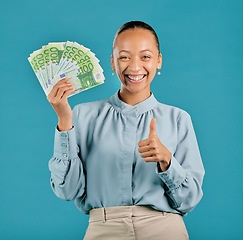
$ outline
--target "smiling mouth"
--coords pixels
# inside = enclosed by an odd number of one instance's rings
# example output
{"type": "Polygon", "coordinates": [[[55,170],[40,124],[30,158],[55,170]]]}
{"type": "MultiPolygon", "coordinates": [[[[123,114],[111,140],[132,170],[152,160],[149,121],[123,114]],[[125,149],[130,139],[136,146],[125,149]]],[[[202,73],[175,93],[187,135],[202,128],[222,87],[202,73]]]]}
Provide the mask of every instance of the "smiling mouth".
{"type": "Polygon", "coordinates": [[[125,76],[129,79],[133,81],[140,81],[147,75],[145,74],[141,74],[135,75],[129,74],[125,74],[125,76]]]}

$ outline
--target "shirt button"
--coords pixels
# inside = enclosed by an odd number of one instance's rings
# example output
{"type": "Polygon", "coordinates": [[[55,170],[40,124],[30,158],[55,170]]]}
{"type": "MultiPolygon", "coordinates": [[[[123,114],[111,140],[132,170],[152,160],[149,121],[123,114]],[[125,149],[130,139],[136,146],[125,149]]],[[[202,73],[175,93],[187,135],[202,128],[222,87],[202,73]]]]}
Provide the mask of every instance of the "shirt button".
{"type": "Polygon", "coordinates": [[[166,173],[163,175],[165,179],[168,179],[168,175],[166,173]]]}
{"type": "Polygon", "coordinates": [[[68,161],[66,160],[63,161],[65,166],[66,165],[68,164],[68,161]]]}
{"type": "Polygon", "coordinates": [[[63,157],[65,157],[66,159],[67,155],[66,153],[65,153],[63,153],[63,157]]]}
{"type": "Polygon", "coordinates": [[[68,135],[65,133],[61,133],[61,137],[66,137],[68,135]]]}
{"type": "Polygon", "coordinates": [[[62,143],[61,146],[63,147],[67,147],[67,144],[66,143],[62,143]]]}
{"type": "Polygon", "coordinates": [[[174,184],[170,184],[169,187],[170,189],[171,187],[171,189],[175,187],[175,185],[174,184]]]}

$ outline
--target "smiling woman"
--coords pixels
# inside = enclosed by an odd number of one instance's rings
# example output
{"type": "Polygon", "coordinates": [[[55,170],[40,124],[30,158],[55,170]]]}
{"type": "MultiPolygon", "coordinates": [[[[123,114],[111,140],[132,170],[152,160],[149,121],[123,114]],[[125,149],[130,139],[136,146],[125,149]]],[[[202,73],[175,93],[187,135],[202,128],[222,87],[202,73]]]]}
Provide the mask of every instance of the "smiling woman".
{"type": "Polygon", "coordinates": [[[113,52],[111,56],[111,61],[112,69],[116,71],[119,78],[121,82],[121,89],[119,93],[122,100],[130,105],[134,105],[142,101],[150,96],[150,85],[156,73],[156,69],[160,69],[162,64],[162,55],[159,50],[159,44],[157,36],[154,31],[151,27],[143,28],[141,24],[135,27],[131,28],[131,22],[130,24],[130,29],[128,24],[121,28],[116,35],[113,44],[113,52]]]}
{"type": "Polygon", "coordinates": [[[142,21],[131,21],[123,25],[116,34],[114,39],[111,58],[112,69],[116,72],[121,84],[121,88],[109,98],[97,101],[77,104],[72,111],[67,100],[68,94],[73,91],[72,85],[68,83],[68,79],[63,79],[56,84],[47,98],[58,115],[58,124],[55,130],[54,155],[49,162],[49,168],[51,172],[51,186],[55,194],[60,198],[66,200],[74,200],[77,207],[80,211],[90,216],[84,240],[119,240],[134,239],[138,240],[157,239],[183,240],[189,238],[187,230],[182,217],[192,211],[202,198],[202,183],[205,172],[190,115],[185,110],[158,102],[150,89],[150,85],[157,71],[162,66],[162,56],[159,50],[159,42],[156,34],[152,27],[142,21]]]}

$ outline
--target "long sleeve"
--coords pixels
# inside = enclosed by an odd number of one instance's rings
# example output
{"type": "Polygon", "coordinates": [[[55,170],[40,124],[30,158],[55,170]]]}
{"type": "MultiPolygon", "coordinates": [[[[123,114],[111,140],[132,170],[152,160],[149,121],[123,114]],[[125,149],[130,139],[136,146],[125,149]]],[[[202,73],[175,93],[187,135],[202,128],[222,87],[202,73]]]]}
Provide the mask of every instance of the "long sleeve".
{"type": "Polygon", "coordinates": [[[200,154],[196,137],[190,116],[186,111],[182,111],[177,122],[177,129],[178,133],[177,142],[177,147],[175,151],[174,156],[172,153],[171,163],[169,167],[166,171],[162,172],[158,172],[158,165],[156,168],[156,172],[161,179],[165,184],[165,191],[170,203],[172,208],[176,209],[184,215],[193,210],[198,203],[201,199],[203,195],[202,189],[202,185],[203,179],[205,172],[200,154]]]}
{"type": "Polygon", "coordinates": [[[77,118],[76,107],[73,110],[73,128],[68,131],[64,131],[60,132],[56,126],[55,132],[54,149],[54,153],[48,164],[51,172],[51,176],[50,181],[52,189],[57,196],[62,199],[67,200],[72,200],[76,198],[80,197],[84,194],[85,186],[85,179],[82,162],[78,154],[80,149],[77,144],[76,137],[76,124],[77,118]]]}
{"type": "Polygon", "coordinates": [[[55,128],[54,155],[49,162],[49,168],[51,172],[51,186],[55,194],[60,198],[66,200],[75,200],[75,204],[80,211],[86,214],[94,208],[129,205],[149,205],[158,210],[185,215],[195,207],[202,197],[202,185],[204,170],[190,116],[187,112],[179,108],[158,102],[153,94],[145,100],[133,106],[122,101],[119,97],[119,90],[109,98],[91,102],[80,103],[73,108],[73,128],[67,131],[60,132],[55,128]],[[159,173],[155,162],[147,163],[141,156],[138,150],[138,142],[149,137],[151,119],[156,117],[156,131],[161,141],[172,154],[171,164],[167,170],[159,173]]]}

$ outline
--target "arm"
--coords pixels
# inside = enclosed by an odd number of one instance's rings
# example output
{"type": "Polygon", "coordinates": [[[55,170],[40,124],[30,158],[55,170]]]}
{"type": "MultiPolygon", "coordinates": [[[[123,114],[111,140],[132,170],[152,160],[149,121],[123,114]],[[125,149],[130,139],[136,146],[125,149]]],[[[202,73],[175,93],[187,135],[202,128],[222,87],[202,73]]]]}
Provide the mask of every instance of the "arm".
{"type": "Polygon", "coordinates": [[[59,131],[58,125],[55,130],[54,153],[52,157],[49,162],[49,169],[51,172],[51,177],[50,181],[52,189],[56,195],[60,198],[64,200],[72,200],[76,198],[80,197],[84,194],[85,190],[85,179],[82,162],[78,155],[79,151],[76,141],[76,130],[75,123],[77,120],[76,106],[73,110],[73,119],[74,125],[71,130],[65,131],[59,131]]]}
{"type": "Polygon", "coordinates": [[[203,196],[202,187],[203,178],[205,173],[196,138],[190,115],[186,112],[182,112],[178,120],[178,136],[177,147],[174,155],[171,156],[171,161],[169,166],[166,171],[161,171],[158,164],[156,167],[156,172],[161,179],[165,184],[165,191],[168,197],[171,207],[179,211],[184,215],[189,212],[192,211],[199,202],[203,196]]]}

